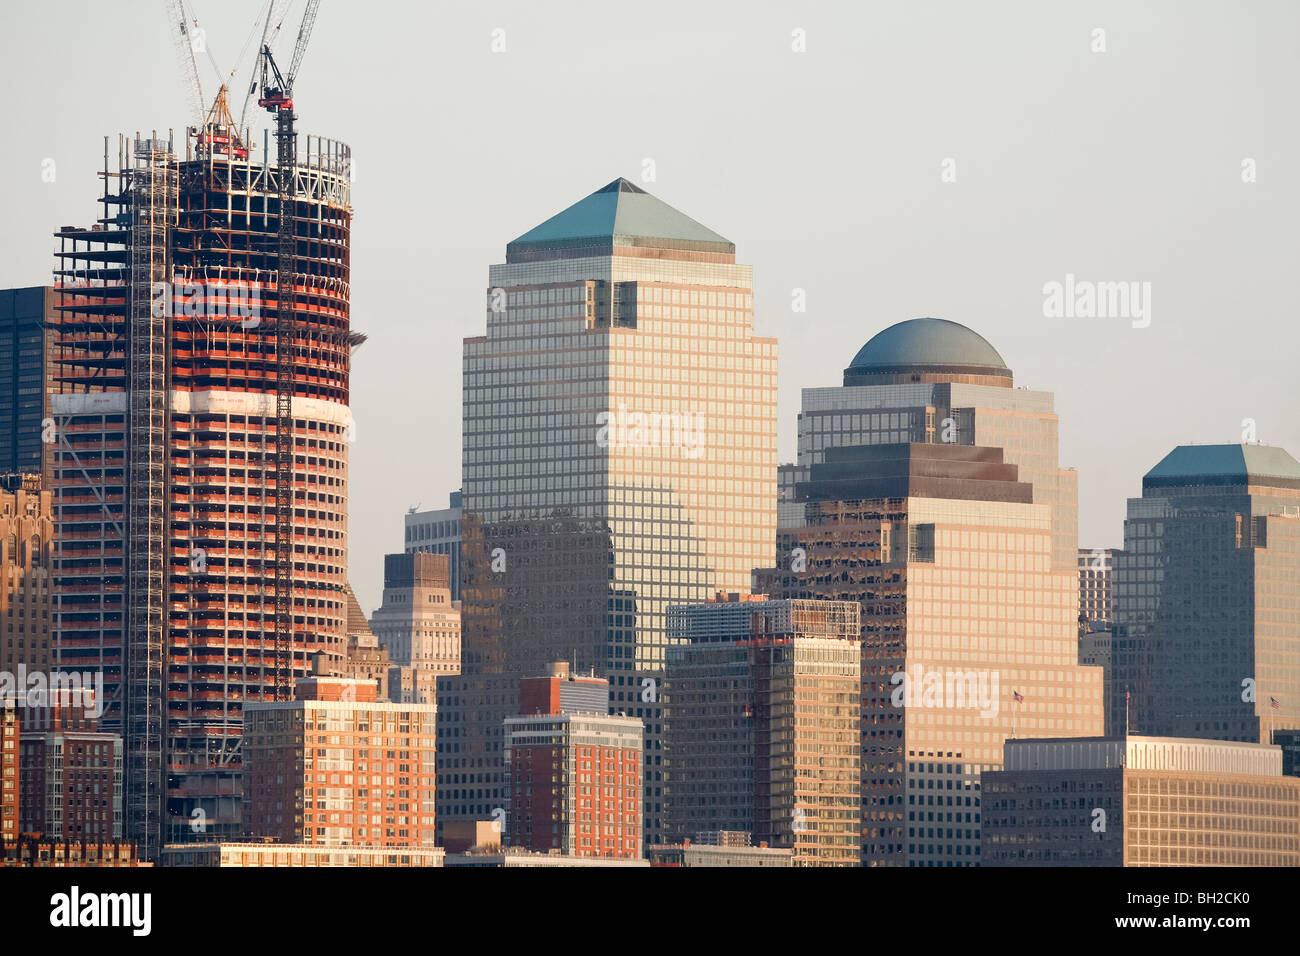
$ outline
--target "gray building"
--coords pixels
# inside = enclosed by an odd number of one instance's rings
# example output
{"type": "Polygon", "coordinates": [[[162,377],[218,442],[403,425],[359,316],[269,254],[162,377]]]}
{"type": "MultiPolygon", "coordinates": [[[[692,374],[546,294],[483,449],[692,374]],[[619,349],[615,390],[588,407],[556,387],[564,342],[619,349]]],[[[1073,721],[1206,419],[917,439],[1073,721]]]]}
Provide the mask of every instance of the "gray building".
{"type": "Polygon", "coordinates": [[[1271,743],[1273,731],[1300,728],[1300,537],[1300,464],[1282,448],[1244,444],[1177,446],[1143,477],[1142,497],[1129,499],[1123,550],[1114,556],[1114,634],[1112,660],[1111,728],[1123,728],[1127,693],[1128,729],[1133,733],[1271,743]]]}
{"type": "Polygon", "coordinates": [[[665,685],[668,772],[666,778],[671,835],[679,842],[722,831],[747,831],[765,845],[793,850],[794,865],[858,866],[860,855],[860,702],[861,662],[859,605],[853,601],[763,600],[735,594],[704,604],[677,606],[669,609],[669,646],[665,685]]]}
{"type": "Polygon", "coordinates": [[[447,555],[449,561],[451,598],[453,602],[460,602],[460,589],[462,496],[460,491],[450,493],[449,507],[445,509],[419,511],[413,508],[404,517],[405,533],[404,551],[409,554],[418,552],[447,555]]]}
{"type": "Polygon", "coordinates": [[[50,403],[56,291],[51,286],[0,290],[0,474],[13,473],[40,474],[47,488],[51,486],[53,434],[45,425],[47,419],[52,422],[50,403]]]}
{"type": "Polygon", "coordinates": [[[1113,614],[1112,586],[1114,549],[1079,549],[1078,554],[1079,594],[1079,621],[1081,634],[1090,624],[1110,622],[1113,614]]]}

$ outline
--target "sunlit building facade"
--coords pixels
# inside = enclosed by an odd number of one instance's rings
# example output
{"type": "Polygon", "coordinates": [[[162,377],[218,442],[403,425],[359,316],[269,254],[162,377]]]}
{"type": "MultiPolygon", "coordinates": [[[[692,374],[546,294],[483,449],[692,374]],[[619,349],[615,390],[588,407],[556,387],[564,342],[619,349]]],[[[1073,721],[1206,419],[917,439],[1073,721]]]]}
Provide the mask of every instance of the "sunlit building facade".
{"type": "Polygon", "coordinates": [[[795,866],[858,866],[860,853],[860,688],[859,605],[853,601],[746,600],[744,595],[719,596],[714,602],[670,608],[670,637],[665,686],[670,830],[674,840],[685,843],[721,831],[751,832],[760,845],[791,850],[795,866]]]}
{"type": "Polygon", "coordinates": [[[1300,779],[1283,775],[1282,751],[1277,746],[1198,739],[1131,736],[1115,738],[1007,740],[1003,770],[984,775],[984,866],[1179,866],[1300,866],[1300,779]]]}
{"type": "Polygon", "coordinates": [[[756,589],[778,596],[860,602],[862,630],[861,815],[864,866],[976,866],[980,864],[981,774],[1001,766],[1003,741],[1015,735],[1078,736],[1103,733],[1102,672],[1077,665],[1077,581],[1073,567],[1056,569],[1053,559],[1053,515],[1049,506],[1035,503],[1032,487],[996,448],[916,443],[832,448],[799,487],[805,513],[800,526],[784,529],[779,536],[780,567],[756,573],[756,589]]]}
{"type": "Polygon", "coordinates": [[[1050,506],[1053,566],[1074,569],[1077,555],[1077,473],[1059,466],[1059,422],[1052,393],[1013,386],[1013,375],[1000,354],[982,336],[958,323],[934,318],[920,318],[893,324],[869,339],[844,371],[842,386],[803,389],[798,428],[798,478],[806,480],[808,466],[824,461],[827,447],[898,443],[933,443],[1002,448],[1007,462],[1017,465],[1021,480],[1033,485],[1033,502],[1050,506]]]}
{"type": "Polygon", "coordinates": [[[1233,445],[1177,446],[1143,477],[1142,497],[1129,499],[1123,550],[1115,555],[1114,592],[1115,633],[1112,654],[1111,725],[1128,728],[1135,733],[1271,743],[1274,731],[1300,728],[1300,500],[1300,463],[1280,447],[1233,445]]]}
{"type": "Polygon", "coordinates": [[[454,685],[474,701],[476,727],[444,754],[446,773],[470,780],[443,790],[447,815],[487,813],[502,800],[500,723],[508,712],[487,713],[483,700],[506,704],[512,682],[560,659],[610,680],[612,709],[645,720],[645,822],[651,842],[662,827],[662,720],[655,687],[662,678],[667,642],[664,615],[669,604],[704,600],[717,590],[747,590],[752,567],[771,564],[776,520],[776,342],[753,334],[752,268],[735,262],[735,245],[622,178],[597,191],[509,244],[505,263],[490,268],[486,334],[464,342],[463,508],[462,545],[463,677],[454,685]]]}

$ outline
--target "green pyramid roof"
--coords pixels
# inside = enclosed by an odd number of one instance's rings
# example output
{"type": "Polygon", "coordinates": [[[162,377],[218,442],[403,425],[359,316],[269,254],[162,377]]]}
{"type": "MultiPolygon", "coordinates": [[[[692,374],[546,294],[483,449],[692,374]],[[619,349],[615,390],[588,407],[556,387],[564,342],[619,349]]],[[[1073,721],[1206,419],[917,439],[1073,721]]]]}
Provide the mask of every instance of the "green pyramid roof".
{"type": "Polygon", "coordinates": [[[1144,486],[1179,484],[1200,484],[1245,483],[1247,479],[1280,479],[1286,482],[1300,481],[1300,464],[1285,449],[1254,444],[1234,444],[1230,445],[1186,445],[1176,447],[1144,476],[1144,486]]]}
{"type": "Polygon", "coordinates": [[[594,243],[610,245],[646,245],[734,253],[734,243],[675,209],[624,178],[620,178],[591,194],[527,232],[509,244],[508,251],[521,247],[533,248],[564,247],[594,243]]]}

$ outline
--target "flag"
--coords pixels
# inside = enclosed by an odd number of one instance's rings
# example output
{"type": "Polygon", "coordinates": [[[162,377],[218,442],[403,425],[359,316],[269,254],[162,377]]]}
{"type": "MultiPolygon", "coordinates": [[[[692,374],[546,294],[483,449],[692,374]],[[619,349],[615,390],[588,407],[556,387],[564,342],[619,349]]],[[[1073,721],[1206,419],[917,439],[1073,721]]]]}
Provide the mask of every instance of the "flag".
{"type": "Polygon", "coordinates": [[[1013,699],[1018,703],[1023,702],[1024,698],[1018,691],[1013,690],[1013,699]]]}
{"type": "Polygon", "coordinates": [[[1279,700],[1275,697],[1270,697],[1270,704],[1271,708],[1276,709],[1280,709],[1280,704],[1279,700]]]}

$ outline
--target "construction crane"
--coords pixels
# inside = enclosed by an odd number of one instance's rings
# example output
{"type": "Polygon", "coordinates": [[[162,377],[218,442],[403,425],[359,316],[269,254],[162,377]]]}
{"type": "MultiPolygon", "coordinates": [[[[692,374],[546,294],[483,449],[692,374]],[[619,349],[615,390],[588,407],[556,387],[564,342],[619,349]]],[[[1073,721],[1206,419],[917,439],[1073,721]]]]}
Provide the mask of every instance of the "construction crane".
{"type": "Polygon", "coordinates": [[[196,19],[186,13],[181,0],[167,0],[168,15],[171,22],[172,37],[180,64],[187,81],[186,85],[192,115],[199,124],[204,123],[205,105],[195,53],[206,47],[206,42],[196,19]]]}
{"type": "Polygon", "coordinates": [[[287,74],[282,74],[267,43],[262,46],[261,93],[257,104],[276,117],[279,214],[275,348],[276,405],[275,410],[275,573],[274,582],[275,700],[289,700],[292,694],[293,634],[293,465],[293,420],[292,407],[295,349],[296,196],[295,189],[296,141],[293,87],[315,20],[320,0],[308,0],[287,74]]]}

